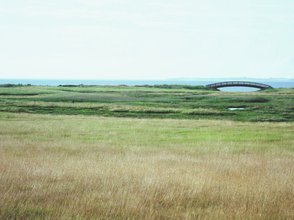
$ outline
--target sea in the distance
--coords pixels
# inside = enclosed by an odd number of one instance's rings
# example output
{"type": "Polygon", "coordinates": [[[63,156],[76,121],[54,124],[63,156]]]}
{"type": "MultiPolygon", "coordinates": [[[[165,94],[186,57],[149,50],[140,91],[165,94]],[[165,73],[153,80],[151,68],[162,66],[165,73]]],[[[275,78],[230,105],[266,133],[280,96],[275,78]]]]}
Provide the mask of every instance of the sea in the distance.
{"type": "MultiPolygon", "coordinates": [[[[28,84],[42,86],[48,86],[71,85],[106,85],[111,86],[124,85],[130,86],[139,85],[157,85],[168,84],[172,85],[176,84],[185,85],[205,85],[222,81],[230,81],[230,79],[217,79],[197,80],[199,79],[191,80],[87,80],[53,79],[0,79],[0,84],[24,84],[24,85],[28,84]]],[[[246,79],[243,81],[251,81],[258,82],[270,85],[274,88],[294,88],[294,80],[273,80],[263,79],[265,80],[259,79],[246,79]]],[[[230,87],[222,90],[229,91],[254,91],[255,89],[243,87],[239,88],[230,87]]],[[[241,79],[232,79],[233,81],[238,80],[243,80],[241,79]]]]}

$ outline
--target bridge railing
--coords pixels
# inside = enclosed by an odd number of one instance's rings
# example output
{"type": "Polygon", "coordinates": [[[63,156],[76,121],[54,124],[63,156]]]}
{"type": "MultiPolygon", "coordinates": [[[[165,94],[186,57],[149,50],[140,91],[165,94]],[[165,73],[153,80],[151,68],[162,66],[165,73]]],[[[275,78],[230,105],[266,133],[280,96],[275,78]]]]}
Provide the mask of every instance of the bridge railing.
{"type": "Polygon", "coordinates": [[[213,88],[223,87],[236,86],[241,86],[256,87],[262,89],[271,88],[271,86],[264,84],[254,82],[242,81],[226,81],[228,82],[223,82],[215,83],[207,85],[208,87],[213,88]]]}

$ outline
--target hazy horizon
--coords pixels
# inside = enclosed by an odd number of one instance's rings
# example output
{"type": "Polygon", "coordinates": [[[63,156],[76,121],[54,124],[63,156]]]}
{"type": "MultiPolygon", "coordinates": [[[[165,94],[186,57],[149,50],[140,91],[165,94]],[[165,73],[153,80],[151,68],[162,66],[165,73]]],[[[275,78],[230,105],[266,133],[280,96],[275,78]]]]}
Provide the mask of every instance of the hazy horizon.
{"type": "Polygon", "coordinates": [[[74,80],[72,81],[81,80],[87,80],[100,81],[98,80],[104,81],[108,81],[106,80],[113,81],[174,81],[181,81],[200,80],[204,80],[202,81],[211,80],[226,79],[228,80],[233,79],[231,80],[237,79],[242,80],[240,79],[247,80],[279,80],[277,81],[284,80],[294,80],[294,77],[290,78],[282,77],[186,77],[166,78],[161,79],[151,78],[142,79],[136,78],[108,78],[39,78],[19,77],[0,77],[0,80],[74,80]]]}

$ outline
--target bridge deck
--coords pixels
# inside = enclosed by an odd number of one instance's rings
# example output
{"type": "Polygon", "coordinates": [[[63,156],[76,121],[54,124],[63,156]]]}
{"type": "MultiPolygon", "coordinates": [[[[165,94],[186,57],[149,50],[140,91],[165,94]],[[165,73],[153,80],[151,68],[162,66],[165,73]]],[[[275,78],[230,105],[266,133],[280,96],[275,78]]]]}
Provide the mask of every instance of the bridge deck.
{"type": "Polygon", "coordinates": [[[207,85],[207,87],[216,89],[224,87],[250,87],[262,89],[266,89],[273,88],[270,86],[265,84],[253,82],[243,81],[226,81],[228,82],[223,82],[215,83],[207,85]]]}

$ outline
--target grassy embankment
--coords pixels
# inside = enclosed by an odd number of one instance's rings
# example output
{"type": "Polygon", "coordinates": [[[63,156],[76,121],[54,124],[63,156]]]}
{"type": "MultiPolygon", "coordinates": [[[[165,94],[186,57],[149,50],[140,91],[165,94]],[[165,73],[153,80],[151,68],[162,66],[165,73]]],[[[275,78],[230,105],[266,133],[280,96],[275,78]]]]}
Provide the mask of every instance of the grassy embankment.
{"type": "MultiPolygon", "coordinates": [[[[293,106],[293,90],[281,90],[237,95],[233,93],[220,93],[211,91],[169,90],[146,88],[122,88],[69,88],[80,92],[58,91],[66,88],[45,87],[8,88],[5,95],[1,88],[0,140],[0,219],[35,219],[67,219],[71,218],[86,219],[269,219],[294,219],[294,130],[293,113],[289,111],[293,106]],[[137,117],[151,117],[144,109],[157,109],[156,103],[162,108],[180,109],[180,114],[156,114],[152,117],[204,118],[231,118],[236,121],[222,120],[189,120],[149,118],[141,119],[130,118],[96,117],[100,115],[113,116],[118,108],[130,108],[132,112],[140,112],[137,117]],[[239,122],[235,120],[247,120],[245,110],[232,114],[225,109],[232,99],[251,100],[258,97],[270,100],[266,102],[240,102],[250,108],[259,107],[264,113],[259,115],[257,110],[250,114],[248,120],[289,120],[289,122],[239,122]],[[225,115],[189,114],[182,113],[186,111],[199,110],[197,106],[182,97],[191,97],[206,96],[201,101],[193,100],[200,105],[201,111],[222,111],[225,115]],[[92,92],[83,94],[81,90],[96,90],[93,101],[89,102],[92,92]],[[27,114],[10,112],[53,113],[56,115],[27,114]],[[99,106],[106,111],[102,114],[94,111],[99,106]],[[277,108],[279,103],[281,108],[276,115],[270,112],[277,108]],[[134,101],[129,97],[135,94],[141,97],[134,101]],[[173,102],[162,102],[163,99],[176,100],[173,102]],[[144,104],[142,94],[146,94],[144,100],[151,100],[144,104]],[[87,102],[80,102],[82,97],[87,97],[87,102]],[[119,100],[114,105],[113,100],[117,99],[119,93],[119,100]],[[83,111],[93,116],[85,116],[83,111]],[[114,99],[106,98],[113,94],[114,99]],[[122,97],[129,100],[123,103],[122,97]],[[67,116],[61,114],[79,114],[67,116]],[[160,101],[153,101],[157,96],[160,101]],[[170,96],[167,91],[174,92],[170,96]],[[89,108],[90,113],[83,109],[89,108]]],[[[136,116],[122,110],[118,116],[136,116]]]]}

